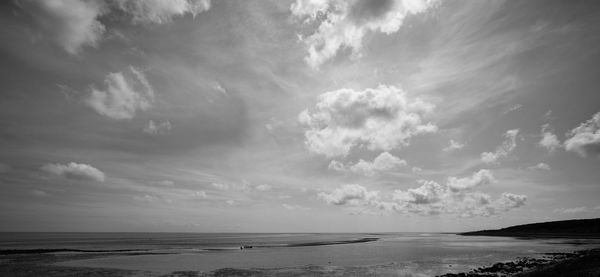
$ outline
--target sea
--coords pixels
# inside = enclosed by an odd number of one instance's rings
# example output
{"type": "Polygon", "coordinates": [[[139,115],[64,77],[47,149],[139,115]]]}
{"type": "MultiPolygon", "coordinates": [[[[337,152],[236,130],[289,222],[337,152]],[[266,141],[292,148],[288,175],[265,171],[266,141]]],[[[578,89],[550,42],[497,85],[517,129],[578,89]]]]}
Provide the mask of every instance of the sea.
{"type": "Polygon", "coordinates": [[[520,257],[541,257],[547,253],[566,252],[598,247],[600,241],[592,239],[523,239],[506,237],[464,236],[448,233],[0,233],[0,250],[31,249],[54,249],[53,255],[90,254],[84,251],[98,251],[103,254],[89,259],[74,259],[60,262],[56,265],[66,266],[136,270],[160,274],[178,271],[193,271],[208,272],[224,268],[265,270],[278,269],[301,270],[308,267],[365,269],[382,270],[396,276],[433,276],[448,273],[465,272],[481,266],[488,266],[497,262],[514,260],[520,257]]]}

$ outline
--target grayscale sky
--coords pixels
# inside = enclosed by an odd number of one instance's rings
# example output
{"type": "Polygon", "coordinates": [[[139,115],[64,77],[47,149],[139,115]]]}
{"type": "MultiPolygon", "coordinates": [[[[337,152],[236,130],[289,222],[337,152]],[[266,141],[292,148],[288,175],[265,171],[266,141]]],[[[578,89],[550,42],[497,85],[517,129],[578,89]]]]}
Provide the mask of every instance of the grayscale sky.
{"type": "Polygon", "coordinates": [[[0,231],[114,231],[273,232],[446,231],[460,231],[558,219],[599,217],[600,209],[600,1],[543,1],[305,0],[286,1],[182,0],[13,0],[0,3],[0,231]]]}

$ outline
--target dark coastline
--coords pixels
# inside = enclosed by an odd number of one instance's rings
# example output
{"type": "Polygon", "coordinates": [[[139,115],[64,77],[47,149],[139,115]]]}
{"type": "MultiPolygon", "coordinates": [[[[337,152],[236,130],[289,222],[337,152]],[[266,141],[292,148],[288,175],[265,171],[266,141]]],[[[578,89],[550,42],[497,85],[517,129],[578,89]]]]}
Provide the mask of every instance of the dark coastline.
{"type": "Polygon", "coordinates": [[[593,239],[600,238],[600,218],[594,219],[582,219],[558,221],[546,222],[520,225],[494,230],[485,230],[460,233],[460,235],[467,236],[494,236],[515,237],[538,238],[588,238],[593,239]]]}
{"type": "MultiPolygon", "coordinates": [[[[531,258],[521,258],[511,262],[500,262],[487,267],[481,267],[468,272],[445,274],[440,277],[469,277],[492,276],[522,276],[526,277],[535,276],[564,276],[568,277],[585,276],[600,276],[600,248],[578,251],[571,253],[546,253],[545,257],[539,259],[531,258]]],[[[554,238],[577,239],[600,239],[600,218],[594,219],[581,219],[536,223],[520,225],[494,230],[485,230],[459,233],[463,236],[488,236],[511,237],[523,239],[543,239],[554,238]]]]}

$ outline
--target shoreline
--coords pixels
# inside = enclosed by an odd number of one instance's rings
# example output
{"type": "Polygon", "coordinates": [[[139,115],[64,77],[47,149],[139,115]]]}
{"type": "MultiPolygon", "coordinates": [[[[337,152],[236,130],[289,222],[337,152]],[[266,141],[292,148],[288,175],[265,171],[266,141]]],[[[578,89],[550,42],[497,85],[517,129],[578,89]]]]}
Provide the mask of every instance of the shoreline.
{"type": "Polygon", "coordinates": [[[537,239],[554,238],[558,239],[562,238],[567,239],[600,239],[600,234],[575,234],[577,233],[569,234],[545,233],[535,233],[535,234],[524,232],[505,232],[493,230],[487,230],[483,231],[477,231],[471,232],[457,233],[457,235],[466,236],[480,236],[503,237],[509,237],[529,239],[537,239]]]}
{"type": "Polygon", "coordinates": [[[581,250],[570,253],[545,253],[545,257],[541,258],[518,258],[517,260],[508,262],[499,262],[487,267],[479,267],[468,272],[456,273],[449,273],[437,276],[440,277],[481,277],[504,276],[536,277],[547,276],[563,276],[567,277],[590,276],[600,276],[600,247],[593,249],[581,250]]]}

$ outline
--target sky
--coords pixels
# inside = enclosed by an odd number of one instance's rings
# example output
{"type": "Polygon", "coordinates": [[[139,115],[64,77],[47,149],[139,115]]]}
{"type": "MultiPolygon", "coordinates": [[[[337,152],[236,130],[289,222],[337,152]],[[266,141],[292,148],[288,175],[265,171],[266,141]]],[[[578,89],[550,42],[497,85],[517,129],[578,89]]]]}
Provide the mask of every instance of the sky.
{"type": "Polygon", "coordinates": [[[250,232],[451,232],[504,227],[525,222],[600,217],[600,1],[288,0],[150,0],[13,0],[0,3],[0,231],[250,232]]]}

